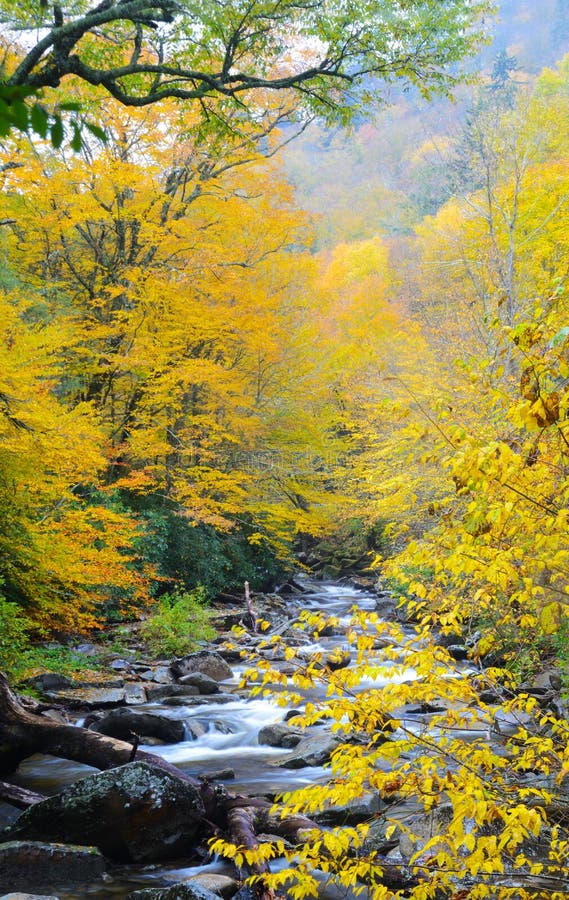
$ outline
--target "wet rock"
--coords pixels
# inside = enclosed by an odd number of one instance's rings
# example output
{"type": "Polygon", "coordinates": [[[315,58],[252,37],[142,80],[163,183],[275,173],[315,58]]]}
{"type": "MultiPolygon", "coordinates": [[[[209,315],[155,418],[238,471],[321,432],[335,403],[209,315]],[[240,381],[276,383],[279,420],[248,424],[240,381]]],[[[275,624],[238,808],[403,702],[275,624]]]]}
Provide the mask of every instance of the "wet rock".
{"type": "Polygon", "coordinates": [[[235,770],[231,768],[224,768],[226,769],[215,770],[211,771],[201,772],[202,777],[210,781],[215,781],[234,780],[236,776],[235,774],[235,770]]]}
{"type": "Polygon", "coordinates": [[[83,643],[73,648],[75,653],[80,654],[84,656],[93,657],[98,656],[100,652],[100,647],[92,643],[83,643]]]}
{"type": "Polygon", "coordinates": [[[206,726],[202,723],[194,719],[187,723],[186,727],[189,734],[192,740],[196,740],[204,736],[207,732],[206,726]]]}
{"type": "Polygon", "coordinates": [[[230,662],[241,662],[243,659],[243,649],[238,647],[226,647],[218,649],[219,654],[225,661],[230,662]]]}
{"type": "Polygon", "coordinates": [[[216,681],[223,681],[233,677],[233,672],[225,660],[217,652],[208,650],[202,650],[188,655],[174,661],[171,665],[170,670],[173,676],[177,679],[194,672],[201,672],[216,681]]]}
{"type": "Polygon", "coordinates": [[[275,747],[280,747],[290,749],[296,747],[303,740],[304,732],[300,729],[296,729],[284,723],[274,723],[264,727],[259,731],[258,738],[259,744],[275,747]]]}
{"type": "Polygon", "coordinates": [[[116,671],[128,671],[131,667],[131,661],[127,659],[118,658],[113,660],[109,663],[109,668],[116,671]]]}
{"type": "Polygon", "coordinates": [[[61,793],[29,808],[5,834],[5,839],[48,840],[74,843],[80,840],[96,846],[111,859],[124,862],[150,862],[174,857],[187,849],[198,833],[204,811],[200,796],[192,785],[161,769],[139,762],[85,777],[61,793]]]}
{"type": "MultiPolygon", "coordinates": [[[[444,803],[429,813],[411,817],[406,823],[409,829],[409,833],[405,832],[399,836],[399,849],[404,858],[409,859],[416,853],[420,853],[423,847],[434,837],[445,832],[453,817],[453,809],[451,804],[444,803]]],[[[429,857],[435,856],[438,850],[446,850],[447,846],[441,842],[440,846],[431,846],[428,851],[429,857]]]]}
{"type": "Polygon", "coordinates": [[[134,734],[145,738],[149,737],[156,738],[165,743],[178,743],[184,740],[185,730],[183,722],[169,717],[151,713],[137,712],[124,708],[120,708],[110,712],[97,722],[91,729],[105,735],[127,741],[131,741],[134,734]]]}
{"type": "Polygon", "coordinates": [[[492,705],[500,703],[502,699],[496,690],[490,689],[485,689],[479,692],[479,698],[481,702],[487,704],[492,705]]]}
{"type": "Polygon", "coordinates": [[[234,896],[234,900],[257,900],[257,894],[254,888],[250,887],[246,885],[242,885],[234,896]]]}
{"type": "Polygon", "coordinates": [[[48,699],[72,708],[100,708],[120,706],[126,704],[126,692],[124,687],[102,687],[80,687],[55,691],[45,691],[44,696],[48,699]]]}
{"type": "Polygon", "coordinates": [[[415,707],[405,707],[404,711],[405,715],[428,715],[441,713],[448,709],[448,705],[438,705],[427,702],[423,702],[415,707]]]}
{"type": "Polygon", "coordinates": [[[382,856],[387,854],[399,847],[399,837],[395,837],[387,839],[385,835],[389,822],[385,819],[379,818],[371,821],[368,833],[362,846],[362,853],[367,855],[374,853],[382,856]]]}
{"type": "Polygon", "coordinates": [[[320,824],[331,826],[340,826],[355,825],[368,820],[377,814],[383,806],[381,799],[378,793],[369,793],[358,799],[342,805],[332,806],[312,816],[313,819],[320,824]]]}
{"type": "Polygon", "coordinates": [[[197,884],[192,886],[188,882],[184,882],[165,888],[152,888],[134,892],[127,895],[127,900],[219,900],[219,895],[197,884]]]}
{"type": "Polygon", "coordinates": [[[148,699],[144,685],[136,683],[125,684],[125,699],[127,707],[146,703],[148,699]]]}
{"type": "Polygon", "coordinates": [[[344,647],[338,646],[325,653],[315,651],[310,645],[297,649],[297,656],[308,663],[319,669],[323,668],[327,668],[333,671],[346,667],[350,664],[351,658],[350,651],[344,647]]]}
{"type": "Polygon", "coordinates": [[[509,712],[503,710],[499,710],[494,714],[493,729],[498,735],[513,735],[522,727],[526,727],[530,725],[534,722],[533,716],[522,711],[509,712]]]}
{"type": "Polygon", "coordinates": [[[351,655],[348,649],[336,648],[324,657],[323,665],[333,671],[345,668],[351,663],[351,655]]]}
{"type": "Polygon", "coordinates": [[[288,722],[293,719],[297,717],[302,715],[302,711],[298,709],[291,709],[285,713],[283,721],[288,722]]]}
{"type": "Polygon", "coordinates": [[[89,883],[100,879],[106,868],[105,862],[99,851],[92,847],[15,840],[0,845],[0,891],[43,891],[59,885],[89,883]]]}
{"type": "Polygon", "coordinates": [[[205,872],[191,877],[186,880],[186,885],[207,890],[221,897],[225,900],[230,900],[239,888],[238,882],[234,879],[228,876],[222,874],[205,872]]]}
{"type": "Polygon", "coordinates": [[[562,680],[561,675],[558,669],[551,668],[544,671],[537,675],[532,681],[530,686],[535,689],[543,689],[547,691],[560,691],[562,684],[562,680]]]}
{"type": "Polygon", "coordinates": [[[197,671],[190,673],[179,678],[179,683],[183,685],[192,685],[198,688],[199,693],[205,695],[219,693],[220,690],[218,681],[215,680],[202,672],[197,671]]]}
{"type": "Polygon", "coordinates": [[[217,705],[235,702],[236,696],[229,694],[218,694],[214,695],[183,696],[171,697],[167,697],[161,703],[166,706],[186,706],[190,707],[199,706],[206,704],[217,705]]]}
{"type": "Polygon", "coordinates": [[[397,610],[397,602],[391,594],[390,592],[382,591],[377,594],[375,605],[376,611],[381,618],[389,620],[392,620],[396,618],[397,610]]]}
{"type": "Polygon", "coordinates": [[[320,766],[329,760],[332,753],[340,742],[327,733],[321,733],[304,739],[299,743],[294,754],[283,759],[277,764],[281,767],[294,769],[308,767],[320,766]]]}
{"type": "Polygon", "coordinates": [[[195,696],[199,695],[199,689],[192,685],[173,684],[163,685],[156,685],[148,684],[146,688],[146,693],[149,701],[154,701],[161,700],[165,698],[178,697],[195,696]]]}
{"type": "Polygon", "coordinates": [[[58,691],[68,688],[72,688],[76,686],[76,682],[64,675],[52,672],[44,672],[24,680],[22,684],[35,690],[42,694],[48,691],[58,691]]]}
{"type": "Polygon", "coordinates": [[[467,660],[469,655],[469,650],[465,645],[459,644],[452,644],[447,647],[447,652],[451,658],[457,661],[467,660]]]}
{"type": "Polygon", "coordinates": [[[20,809],[5,802],[0,802],[0,830],[13,823],[21,815],[21,809],[20,809]]]}
{"type": "Polygon", "coordinates": [[[52,895],[41,895],[17,892],[13,893],[5,894],[0,897],[0,900],[58,900],[60,899],[52,895]]]}

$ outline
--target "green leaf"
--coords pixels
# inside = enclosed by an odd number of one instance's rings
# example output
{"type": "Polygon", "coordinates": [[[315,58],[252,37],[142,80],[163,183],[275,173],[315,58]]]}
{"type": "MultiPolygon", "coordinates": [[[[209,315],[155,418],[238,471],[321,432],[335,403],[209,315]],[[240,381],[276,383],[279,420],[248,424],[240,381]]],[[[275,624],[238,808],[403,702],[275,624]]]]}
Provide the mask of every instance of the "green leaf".
{"type": "Polygon", "coordinates": [[[91,122],[85,121],[85,126],[91,133],[103,143],[107,143],[108,139],[108,135],[102,128],[95,124],[91,122]]]}
{"type": "Polygon", "coordinates": [[[55,120],[51,126],[50,132],[51,142],[54,148],[56,149],[60,148],[64,138],[64,131],[63,124],[61,119],[58,115],[55,120]]]}
{"type": "Polygon", "coordinates": [[[71,147],[75,152],[80,152],[82,145],[82,139],[79,127],[76,122],[72,122],[73,132],[73,136],[70,143],[71,147]]]}
{"type": "Polygon", "coordinates": [[[10,118],[15,127],[22,131],[27,131],[29,124],[28,107],[20,100],[16,100],[9,107],[10,118]]]}
{"type": "Polygon", "coordinates": [[[31,109],[30,120],[33,131],[44,139],[47,135],[49,124],[48,115],[44,107],[39,104],[35,104],[31,109]]]}

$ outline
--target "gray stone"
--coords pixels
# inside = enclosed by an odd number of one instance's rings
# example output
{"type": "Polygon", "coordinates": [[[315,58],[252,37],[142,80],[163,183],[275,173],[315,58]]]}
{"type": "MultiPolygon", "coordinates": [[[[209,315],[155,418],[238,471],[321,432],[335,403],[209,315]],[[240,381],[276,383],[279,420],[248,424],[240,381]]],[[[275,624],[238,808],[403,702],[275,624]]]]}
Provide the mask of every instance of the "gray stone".
{"type": "Polygon", "coordinates": [[[191,886],[188,882],[184,882],[165,888],[153,888],[133,892],[127,896],[127,900],[219,900],[219,895],[205,888],[198,885],[191,886]]]}
{"type": "Polygon", "coordinates": [[[168,684],[172,683],[173,679],[170,669],[168,665],[162,665],[154,668],[153,672],[153,676],[152,680],[159,684],[168,684]]]}
{"type": "Polygon", "coordinates": [[[216,694],[214,695],[198,695],[190,696],[186,695],[180,696],[166,697],[161,701],[162,705],[175,707],[182,706],[192,707],[206,705],[210,705],[214,706],[234,702],[237,696],[230,694],[216,694]]]}
{"type": "Polygon", "coordinates": [[[162,685],[153,685],[149,684],[146,688],[146,693],[149,701],[156,701],[171,697],[176,697],[195,696],[199,695],[199,688],[193,685],[172,684],[162,685]]]}
{"type": "Polygon", "coordinates": [[[562,685],[562,679],[559,670],[555,669],[547,669],[535,677],[532,681],[531,686],[536,689],[541,689],[559,691],[562,685]]]}
{"type": "Polygon", "coordinates": [[[348,826],[355,825],[368,820],[377,814],[384,806],[378,793],[367,793],[362,797],[345,804],[332,806],[312,816],[314,820],[320,824],[331,826],[348,826]]]}
{"type": "Polygon", "coordinates": [[[284,723],[274,723],[266,726],[259,731],[258,738],[259,744],[290,749],[296,747],[303,740],[304,732],[300,729],[296,729],[284,723]]]}
{"type": "Polygon", "coordinates": [[[186,885],[194,888],[197,887],[204,889],[227,900],[229,900],[237,891],[239,886],[237,881],[229,876],[218,873],[212,873],[204,872],[186,879],[186,885]]]}
{"type": "MultiPolygon", "coordinates": [[[[423,848],[432,838],[445,832],[453,817],[453,809],[451,803],[444,803],[427,814],[417,815],[408,820],[406,824],[409,829],[409,833],[405,832],[401,833],[399,839],[399,849],[404,858],[409,859],[416,853],[420,852],[423,848]]],[[[428,851],[429,857],[435,856],[440,850],[446,850],[447,846],[441,842],[441,846],[432,845],[428,851]]]]}
{"type": "Polygon", "coordinates": [[[227,663],[216,651],[202,650],[188,655],[174,661],[171,665],[170,669],[173,676],[177,679],[194,672],[201,672],[216,681],[223,681],[232,678],[233,672],[227,663]]]}
{"type": "Polygon", "coordinates": [[[97,656],[100,652],[100,647],[92,643],[83,643],[73,648],[74,652],[86,656],[92,657],[97,656]]]}
{"type": "Polygon", "coordinates": [[[193,785],[162,769],[140,762],[136,762],[83,778],[61,793],[32,806],[4,834],[5,839],[46,840],[76,843],[80,839],[99,848],[110,859],[127,862],[150,862],[174,857],[187,849],[200,830],[204,809],[200,795],[193,785]]]}
{"type": "Polygon", "coordinates": [[[17,892],[12,892],[14,893],[4,894],[0,899],[1,900],[60,900],[53,895],[41,895],[17,892]]]}
{"type": "Polygon", "coordinates": [[[183,685],[192,685],[198,688],[200,694],[204,694],[205,695],[219,693],[220,689],[217,681],[202,672],[193,672],[179,678],[179,683],[183,685]]]}
{"type": "Polygon", "coordinates": [[[285,758],[278,763],[280,767],[297,769],[298,768],[320,766],[329,761],[331,754],[339,744],[339,741],[328,733],[320,733],[304,739],[297,746],[294,754],[285,758]]]}
{"type": "Polygon", "coordinates": [[[131,661],[126,659],[118,658],[113,660],[109,664],[109,668],[117,671],[128,670],[131,668],[131,661]]]}
{"type": "Polygon", "coordinates": [[[131,741],[134,734],[145,738],[152,737],[169,744],[183,742],[185,735],[185,729],[182,721],[158,714],[131,710],[123,707],[109,712],[90,729],[105,735],[127,741],[131,741]]]}
{"type": "Polygon", "coordinates": [[[124,705],[126,701],[126,692],[124,687],[102,687],[80,687],[55,691],[46,691],[44,695],[49,699],[61,704],[71,707],[84,708],[112,707],[124,705]]]}
{"type": "Polygon", "coordinates": [[[89,883],[100,879],[106,868],[105,861],[99,851],[93,847],[15,840],[0,845],[0,891],[36,891],[63,885],[89,883]]]}
{"type": "Polygon", "coordinates": [[[131,706],[143,704],[147,702],[147,694],[144,685],[137,683],[130,683],[125,685],[125,698],[127,706],[131,706]]]}
{"type": "Polygon", "coordinates": [[[389,620],[393,620],[396,616],[397,604],[393,597],[389,594],[383,593],[377,597],[375,604],[376,611],[381,618],[389,620]]]}
{"type": "Polygon", "coordinates": [[[36,690],[41,693],[48,691],[57,691],[62,689],[75,687],[76,683],[69,677],[52,672],[44,672],[26,679],[21,683],[36,690]]]}

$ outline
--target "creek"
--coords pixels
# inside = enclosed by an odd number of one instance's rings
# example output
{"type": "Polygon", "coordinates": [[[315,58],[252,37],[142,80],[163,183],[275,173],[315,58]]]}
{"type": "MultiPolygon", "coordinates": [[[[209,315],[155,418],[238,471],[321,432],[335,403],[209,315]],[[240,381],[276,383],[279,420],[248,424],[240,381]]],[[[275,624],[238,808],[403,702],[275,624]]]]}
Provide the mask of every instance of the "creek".
{"type": "MultiPolygon", "coordinates": [[[[269,699],[250,698],[237,691],[244,665],[233,665],[233,679],[222,684],[227,702],[216,702],[215,695],[202,704],[171,706],[161,702],[148,703],[138,708],[184,721],[188,739],[176,744],[147,747],[187,773],[194,775],[230,768],[236,776],[226,786],[236,793],[271,796],[325,780],[329,777],[329,769],[319,766],[291,769],[278,766],[277,761],[287,751],[258,744],[258,733],[263,727],[282,721],[288,710],[269,699]],[[226,697],[233,691],[237,692],[232,700],[226,697]]],[[[84,888],[57,892],[61,900],[107,900],[124,897],[131,891],[145,887],[160,887],[206,872],[232,872],[223,861],[213,861],[205,865],[181,868],[172,863],[150,866],[125,866],[115,869],[107,881],[84,888]]],[[[363,611],[376,610],[377,596],[341,583],[306,581],[302,584],[306,592],[296,602],[297,607],[339,617],[340,627],[350,619],[349,610],[356,607],[363,611]]],[[[37,756],[29,759],[19,768],[18,781],[22,785],[49,795],[93,771],[88,767],[58,759],[37,756]]],[[[329,638],[320,637],[317,644],[305,646],[306,653],[336,649],[343,639],[337,635],[329,638]]],[[[416,714],[405,719],[405,728],[425,731],[429,727],[429,715],[416,714]]],[[[401,670],[400,659],[396,676],[400,680],[411,681],[416,677],[413,669],[401,670]]],[[[460,677],[468,671],[466,664],[457,664],[448,677],[460,677]]],[[[389,679],[383,676],[361,686],[381,688],[389,679]]],[[[481,735],[475,722],[462,736],[481,735]]]]}

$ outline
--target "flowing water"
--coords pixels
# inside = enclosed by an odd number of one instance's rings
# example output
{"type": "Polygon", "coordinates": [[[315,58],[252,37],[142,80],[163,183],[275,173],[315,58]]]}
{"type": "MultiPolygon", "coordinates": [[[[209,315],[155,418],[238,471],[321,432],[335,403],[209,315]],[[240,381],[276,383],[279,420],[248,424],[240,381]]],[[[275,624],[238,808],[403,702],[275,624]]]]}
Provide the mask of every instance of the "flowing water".
{"type": "MultiPolygon", "coordinates": [[[[147,747],[187,773],[194,775],[231,768],[236,778],[226,783],[229,789],[239,793],[272,795],[324,780],[328,777],[327,770],[316,766],[299,769],[280,768],[275,761],[288,751],[259,745],[258,733],[264,726],[282,721],[288,710],[267,699],[247,699],[236,694],[233,701],[216,703],[215,698],[198,706],[169,706],[158,703],[149,703],[137,708],[184,720],[188,739],[178,744],[147,747]]],[[[181,868],[172,863],[149,867],[121,867],[103,884],[57,893],[63,900],[101,900],[124,897],[128,892],[142,887],[167,885],[203,872],[229,872],[223,862],[214,861],[202,866],[181,868]]],[[[370,611],[375,610],[375,596],[343,584],[307,581],[301,600],[302,608],[336,616],[347,624],[352,607],[370,611]]],[[[21,766],[18,780],[27,787],[51,795],[94,770],[75,763],[47,757],[32,757],[21,766]]],[[[324,638],[304,649],[307,654],[337,648],[340,637],[324,638]]],[[[429,716],[414,715],[404,720],[407,728],[416,732],[429,728],[429,716]]],[[[234,678],[221,687],[228,692],[236,689],[244,666],[234,666],[234,678]]],[[[411,667],[402,672],[399,665],[394,677],[408,682],[417,676],[411,667]]],[[[384,676],[361,684],[361,688],[374,686],[379,688],[390,680],[384,676]]],[[[464,731],[462,737],[480,736],[475,719],[471,728],[464,731]]],[[[449,672],[449,678],[464,674],[466,666],[449,672]]]]}
{"type": "MultiPolygon", "coordinates": [[[[235,773],[235,779],[227,782],[229,790],[240,793],[272,795],[324,780],[328,777],[327,770],[320,767],[290,769],[277,767],[276,761],[288,751],[259,745],[257,735],[264,726],[282,721],[288,710],[267,699],[247,699],[237,696],[233,702],[216,703],[214,699],[199,706],[169,706],[158,703],[149,703],[137,708],[183,720],[187,727],[188,739],[178,744],[142,747],[160,755],[187,773],[194,775],[229,768],[235,773]]],[[[222,862],[214,862],[204,866],[181,868],[171,864],[148,867],[123,867],[104,883],[70,891],[58,891],[58,896],[67,900],[118,898],[137,888],[164,885],[206,871],[227,871],[222,862]]],[[[78,763],[36,755],[23,762],[18,774],[18,782],[41,793],[54,794],[78,779],[96,771],[78,763]]],[[[375,607],[375,596],[342,584],[319,582],[307,582],[305,586],[308,593],[302,595],[302,608],[326,613],[348,621],[351,607],[372,611],[375,607]]],[[[325,651],[338,644],[337,636],[306,647],[307,652],[325,651]]],[[[234,666],[234,678],[220,686],[230,692],[238,683],[244,666],[234,666]]],[[[409,670],[409,678],[413,678],[413,671],[409,670]]]]}

